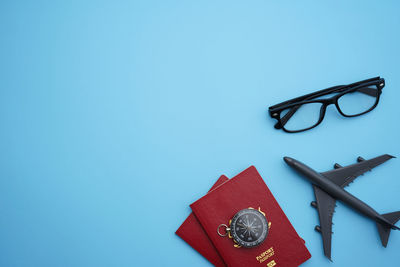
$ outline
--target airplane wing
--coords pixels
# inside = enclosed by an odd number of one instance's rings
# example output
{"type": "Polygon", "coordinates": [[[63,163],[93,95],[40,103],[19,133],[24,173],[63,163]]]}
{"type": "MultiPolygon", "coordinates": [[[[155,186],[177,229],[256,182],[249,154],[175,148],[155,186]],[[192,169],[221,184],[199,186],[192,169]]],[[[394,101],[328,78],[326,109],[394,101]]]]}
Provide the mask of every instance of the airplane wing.
{"type": "Polygon", "coordinates": [[[395,157],[385,154],[369,160],[365,160],[360,157],[357,159],[358,163],[343,167],[339,167],[336,169],[326,172],[322,172],[321,174],[329,179],[339,186],[343,188],[349,184],[353,181],[359,176],[390,159],[395,157]]]}
{"type": "Polygon", "coordinates": [[[319,213],[320,227],[316,226],[316,230],[321,233],[323,241],[323,247],[325,256],[331,261],[331,246],[332,224],[332,219],[334,211],[336,204],[336,200],[327,193],[321,189],[317,186],[313,185],[314,192],[316,200],[316,207],[319,213]]]}

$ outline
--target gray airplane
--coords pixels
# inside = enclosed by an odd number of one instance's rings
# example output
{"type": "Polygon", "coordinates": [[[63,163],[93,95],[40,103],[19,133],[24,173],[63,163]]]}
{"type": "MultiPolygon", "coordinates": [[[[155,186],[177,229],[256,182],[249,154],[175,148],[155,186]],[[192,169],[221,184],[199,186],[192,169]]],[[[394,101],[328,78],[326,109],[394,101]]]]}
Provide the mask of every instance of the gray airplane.
{"type": "Polygon", "coordinates": [[[325,172],[319,173],[302,163],[290,157],[284,157],[284,161],[291,167],[310,181],[313,185],[316,201],[311,202],[311,205],[317,209],[319,214],[320,226],[316,226],[315,230],[321,233],[323,241],[324,254],[331,261],[331,245],[332,223],[332,218],[335,206],[336,200],[341,201],[365,216],[374,220],[376,223],[383,247],[386,247],[391,229],[400,230],[400,228],[394,225],[400,218],[400,211],[384,214],[380,214],[365,203],[343,189],[345,187],[359,176],[388,160],[395,157],[386,154],[369,160],[365,160],[360,157],[357,159],[358,163],[343,167],[336,163],[333,170],[325,172]]]}

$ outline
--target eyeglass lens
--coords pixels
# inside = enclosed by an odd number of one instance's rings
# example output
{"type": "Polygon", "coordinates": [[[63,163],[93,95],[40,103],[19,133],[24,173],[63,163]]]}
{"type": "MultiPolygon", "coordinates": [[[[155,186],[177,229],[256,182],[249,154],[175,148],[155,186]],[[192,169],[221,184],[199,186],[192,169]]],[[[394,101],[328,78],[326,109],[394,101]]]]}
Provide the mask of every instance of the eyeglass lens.
{"type": "Polygon", "coordinates": [[[297,131],[306,129],[313,126],[318,123],[320,116],[320,111],[323,103],[309,103],[305,104],[286,109],[281,112],[281,118],[283,118],[288,112],[292,112],[290,113],[294,114],[285,118],[288,118],[287,122],[283,125],[286,130],[291,131],[297,131]]]}
{"type": "Polygon", "coordinates": [[[377,101],[378,94],[379,94],[377,86],[371,86],[369,87],[364,87],[352,92],[345,94],[338,98],[337,102],[340,110],[344,115],[349,116],[356,116],[366,112],[373,108],[377,101]]]}

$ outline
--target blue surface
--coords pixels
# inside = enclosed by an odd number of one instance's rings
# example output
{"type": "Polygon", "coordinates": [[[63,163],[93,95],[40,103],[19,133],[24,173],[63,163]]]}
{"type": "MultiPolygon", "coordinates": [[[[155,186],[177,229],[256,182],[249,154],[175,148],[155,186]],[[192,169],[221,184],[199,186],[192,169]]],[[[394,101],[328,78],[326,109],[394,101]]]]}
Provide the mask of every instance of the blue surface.
{"type": "MultiPolygon", "coordinates": [[[[0,266],[209,266],[208,262],[173,233],[190,212],[188,205],[204,194],[221,173],[231,177],[251,165],[255,165],[310,250],[313,258],[302,266],[398,266],[400,241],[400,232],[393,232],[386,250],[381,246],[375,224],[339,203],[334,218],[332,253],[334,264],[323,258],[321,237],[313,230],[318,221],[317,212],[308,205],[313,199],[312,187],[286,166],[281,158],[286,155],[299,159],[322,171],[332,168],[333,163],[352,164],[358,155],[368,158],[387,153],[400,156],[399,129],[400,63],[400,5],[398,1],[336,1],[324,4],[316,1],[147,1],[2,1],[0,8],[0,266]],[[372,113],[356,118],[343,118],[330,106],[323,124],[310,131],[291,135],[273,128],[274,121],[267,117],[267,106],[332,85],[352,82],[378,75],[387,79],[380,104],[372,113]]],[[[347,189],[380,212],[400,211],[400,159],[393,159],[358,180],[347,189]]]]}

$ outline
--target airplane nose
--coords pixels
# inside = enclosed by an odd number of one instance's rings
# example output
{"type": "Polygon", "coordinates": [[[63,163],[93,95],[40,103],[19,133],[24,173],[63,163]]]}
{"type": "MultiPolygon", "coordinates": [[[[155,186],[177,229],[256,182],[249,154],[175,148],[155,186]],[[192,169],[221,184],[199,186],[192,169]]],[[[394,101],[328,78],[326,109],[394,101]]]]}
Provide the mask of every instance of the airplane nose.
{"type": "Polygon", "coordinates": [[[289,157],[285,157],[283,158],[285,162],[289,165],[293,165],[294,163],[294,159],[289,157]]]}

